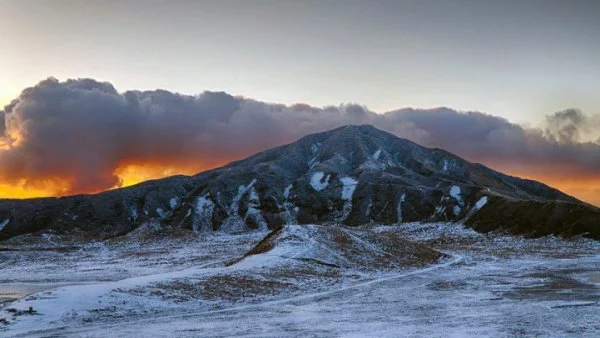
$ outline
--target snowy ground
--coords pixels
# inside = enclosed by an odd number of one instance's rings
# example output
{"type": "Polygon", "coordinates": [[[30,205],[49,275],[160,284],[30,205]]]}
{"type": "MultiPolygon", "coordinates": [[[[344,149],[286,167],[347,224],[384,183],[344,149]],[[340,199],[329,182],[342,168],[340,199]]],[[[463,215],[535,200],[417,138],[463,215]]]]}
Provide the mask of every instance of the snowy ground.
{"type": "MultiPolygon", "coordinates": [[[[369,269],[354,252],[341,251],[326,240],[305,241],[319,233],[318,228],[291,227],[285,244],[230,265],[225,264],[242,256],[266,234],[192,236],[187,235],[141,239],[137,236],[105,243],[83,244],[76,250],[26,252],[0,251],[0,289],[27,283],[86,283],[81,285],[65,286],[32,294],[6,306],[0,317],[0,335],[10,337],[106,337],[162,337],[235,336],[258,337],[483,337],[599,337],[600,330],[600,243],[583,239],[563,240],[556,238],[528,239],[499,235],[480,235],[457,224],[404,224],[400,226],[375,226],[361,230],[343,229],[363,254],[387,257],[398,253],[367,242],[371,231],[389,238],[400,235],[444,252],[448,256],[431,265],[369,269]],[[11,313],[6,309],[27,310],[31,306],[39,314],[11,313]]],[[[24,243],[13,243],[15,248],[24,243]]]]}

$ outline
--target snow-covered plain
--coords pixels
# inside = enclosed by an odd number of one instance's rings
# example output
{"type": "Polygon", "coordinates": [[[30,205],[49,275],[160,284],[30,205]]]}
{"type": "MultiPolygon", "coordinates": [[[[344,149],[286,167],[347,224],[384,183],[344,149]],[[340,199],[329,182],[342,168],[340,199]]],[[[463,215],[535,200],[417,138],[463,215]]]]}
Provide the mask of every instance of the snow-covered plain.
{"type": "Polygon", "coordinates": [[[331,238],[317,226],[293,226],[286,229],[286,241],[270,250],[234,262],[263,238],[266,232],[232,235],[182,233],[168,236],[145,234],[153,231],[147,229],[117,240],[82,244],[56,236],[39,240],[27,238],[3,246],[10,248],[27,246],[47,249],[57,243],[78,248],[64,251],[0,251],[0,288],[21,283],[85,283],[38,292],[4,306],[24,311],[30,306],[40,314],[16,316],[0,310],[0,336],[13,337],[165,337],[238,337],[599,337],[600,330],[600,243],[584,239],[565,240],[553,237],[529,239],[498,234],[482,235],[455,223],[403,223],[396,226],[371,226],[359,229],[340,227],[339,233],[348,235],[343,242],[362,251],[346,257],[330,245],[331,238]],[[447,257],[427,266],[372,268],[360,258],[369,255],[389,258],[389,252],[367,241],[369,233],[407,238],[446,253],[447,257]]]}

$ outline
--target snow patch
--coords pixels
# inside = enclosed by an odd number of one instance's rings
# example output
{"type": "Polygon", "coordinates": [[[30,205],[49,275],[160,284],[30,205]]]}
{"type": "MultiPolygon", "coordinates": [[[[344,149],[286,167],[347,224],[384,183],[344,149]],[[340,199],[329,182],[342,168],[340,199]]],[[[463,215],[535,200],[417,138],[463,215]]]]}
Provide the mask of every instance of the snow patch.
{"type": "Polygon", "coordinates": [[[443,172],[447,172],[451,171],[457,167],[457,164],[455,160],[448,160],[444,159],[443,161],[442,170],[443,172]]]}
{"type": "Polygon", "coordinates": [[[341,198],[346,201],[350,201],[352,200],[352,196],[358,184],[358,181],[350,177],[342,177],[344,178],[340,178],[340,180],[343,186],[342,191],[341,198]]]}
{"type": "Polygon", "coordinates": [[[203,196],[199,196],[196,202],[194,213],[194,219],[192,223],[193,231],[196,232],[208,232],[212,231],[212,217],[215,205],[212,201],[208,198],[210,194],[208,193],[203,196]]]}
{"type": "Polygon", "coordinates": [[[171,209],[175,209],[177,207],[178,203],[177,198],[174,197],[169,200],[169,205],[171,209]]]}
{"type": "Polygon", "coordinates": [[[317,153],[321,144],[322,143],[315,143],[317,144],[312,144],[311,147],[311,152],[313,155],[317,153]]]}
{"type": "Polygon", "coordinates": [[[312,155],[311,159],[309,159],[307,163],[310,169],[314,168],[315,167],[319,164],[319,161],[317,159],[318,152],[321,145],[321,143],[319,143],[311,145],[311,155],[312,155]]]}
{"type": "Polygon", "coordinates": [[[245,220],[249,218],[253,218],[255,222],[258,226],[259,230],[264,231],[268,230],[268,226],[261,213],[260,212],[260,199],[258,193],[253,185],[250,190],[248,208],[246,215],[245,220]]]}
{"type": "Polygon", "coordinates": [[[373,159],[376,161],[378,160],[381,154],[381,149],[377,150],[373,155],[373,159]]]}
{"type": "Polygon", "coordinates": [[[459,186],[453,185],[450,190],[450,196],[454,198],[458,203],[461,206],[465,205],[461,196],[461,190],[459,186]]]}
{"type": "Polygon", "coordinates": [[[321,191],[327,187],[329,183],[330,175],[324,176],[326,175],[322,172],[315,172],[311,178],[310,183],[310,184],[314,190],[319,191],[321,191]]]}
{"type": "Polygon", "coordinates": [[[487,196],[483,196],[476,202],[475,207],[476,210],[480,210],[481,208],[487,204],[488,198],[487,196]]]}
{"type": "Polygon", "coordinates": [[[156,211],[160,218],[165,218],[166,216],[166,215],[163,209],[161,208],[157,208],[156,211]]]}
{"type": "Polygon", "coordinates": [[[454,206],[453,208],[453,212],[455,216],[458,216],[460,214],[461,210],[462,209],[458,206],[454,206]]]}
{"type": "Polygon", "coordinates": [[[290,184],[284,189],[283,196],[286,200],[287,199],[289,198],[291,191],[291,190],[293,186],[294,185],[290,184]]]}
{"type": "Polygon", "coordinates": [[[342,189],[341,198],[344,202],[341,214],[335,219],[339,222],[341,222],[349,216],[352,209],[352,197],[357,185],[358,185],[358,181],[350,177],[344,177],[339,179],[343,185],[342,189]]]}
{"type": "Polygon", "coordinates": [[[486,205],[488,201],[488,197],[486,196],[482,196],[469,211],[467,215],[467,217],[471,217],[471,216],[482,208],[486,205]]]}
{"type": "MultiPolygon", "coordinates": [[[[133,205],[130,209],[130,214],[133,221],[136,221],[138,217],[138,215],[137,208],[134,206],[133,205]]],[[[76,218],[72,219],[75,220],[75,219],[76,218]]]]}
{"type": "MultiPolygon", "coordinates": [[[[221,226],[221,229],[225,232],[235,233],[244,231],[246,228],[244,220],[240,217],[239,212],[239,204],[243,196],[252,189],[257,180],[258,179],[253,179],[247,186],[241,185],[238,188],[238,193],[233,199],[229,209],[229,216],[225,220],[221,226]]],[[[250,196],[251,199],[254,196],[250,196]]]]}
{"type": "Polygon", "coordinates": [[[295,215],[298,211],[298,208],[292,203],[288,200],[291,194],[291,189],[293,188],[293,184],[289,184],[284,190],[283,195],[284,199],[283,206],[283,211],[282,216],[286,225],[293,224],[297,224],[297,221],[295,215]]]}
{"type": "Polygon", "coordinates": [[[241,185],[238,187],[238,191],[237,195],[233,198],[232,203],[230,207],[230,214],[237,215],[238,215],[239,209],[239,203],[244,195],[253,187],[257,180],[258,179],[253,179],[247,186],[241,185]]]}
{"type": "Polygon", "coordinates": [[[403,219],[402,212],[402,203],[405,202],[406,195],[403,193],[400,198],[398,203],[397,210],[397,222],[398,224],[402,223],[403,219]]]}
{"type": "Polygon", "coordinates": [[[4,220],[0,222],[0,230],[1,232],[10,221],[9,219],[4,219],[4,220]]]}
{"type": "Polygon", "coordinates": [[[435,208],[434,215],[444,214],[443,213],[445,212],[446,208],[445,206],[438,206],[435,208]]]}

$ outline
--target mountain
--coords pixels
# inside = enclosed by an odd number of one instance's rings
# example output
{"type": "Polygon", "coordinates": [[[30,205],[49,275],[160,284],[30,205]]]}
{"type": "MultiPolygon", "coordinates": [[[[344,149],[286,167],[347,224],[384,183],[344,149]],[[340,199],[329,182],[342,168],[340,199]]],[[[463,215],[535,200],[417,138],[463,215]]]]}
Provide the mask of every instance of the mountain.
{"type": "Polygon", "coordinates": [[[22,234],[45,230],[80,233],[86,236],[103,238],[121,235],[147,223],[187,228],[200,232],[221,231],[234,233],[254,229],[275,229],[284,224],[321,224],[338,223],[353,226],[371,223],[391,224],[405,222],[461,221],[479,231],[502,229],[514,233],[538,236],[550,234],[587,236],[600,239],[600,210],[539,182],[508,176],[476,163],[472,163],[442,149],[430,149],[367,125],[345,127],[306,136],[293,143],[268,150],[220,168],[189,176],[178,176],[145,182],[138,185],[97,194],[25,200],[0,200],[0,240],[22,234]]]}

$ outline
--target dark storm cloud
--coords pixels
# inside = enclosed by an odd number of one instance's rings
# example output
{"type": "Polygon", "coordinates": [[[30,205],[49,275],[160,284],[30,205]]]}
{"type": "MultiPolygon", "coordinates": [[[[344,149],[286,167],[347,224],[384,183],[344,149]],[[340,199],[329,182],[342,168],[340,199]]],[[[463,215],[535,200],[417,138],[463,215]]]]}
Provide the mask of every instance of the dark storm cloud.
{"type": "Polygon", "coordinates": [[[541,129],[525,128],[498,117],[475,112],[464,113],[445,108],[426,110],[405,109],[378,115],[359,105],[351,104],[334,107],[317,108],[302,104],[289,106],[266,103],[218,92],[205,92],[196,96],[181,95],[162,90],[117,92],[111,84],[88,79],[70,80],[63,82],[50,78],[26,90],[0,113],[4,149],[0,151],[0,181],[11,183],[21,179],[34,186],[55,180],[67,185],[65,193],[95,191],[109,188],[121,183],[115,171],[122,165],[151,163],[168,165],[189,164],[211,166],[242,157],[275,145],[293,141],[306,134],[331,129],[344,124],[370,124],[427,146],[444,148],[468,159],[504,165],[514,164],[526,169],[544,166],[546,170],[586,176],[600,176],[600,144],[579,141],[598,119],[575,110],[559,112],[547,117],[547,126],[541,129]]]}

